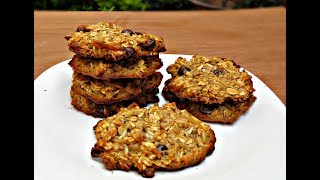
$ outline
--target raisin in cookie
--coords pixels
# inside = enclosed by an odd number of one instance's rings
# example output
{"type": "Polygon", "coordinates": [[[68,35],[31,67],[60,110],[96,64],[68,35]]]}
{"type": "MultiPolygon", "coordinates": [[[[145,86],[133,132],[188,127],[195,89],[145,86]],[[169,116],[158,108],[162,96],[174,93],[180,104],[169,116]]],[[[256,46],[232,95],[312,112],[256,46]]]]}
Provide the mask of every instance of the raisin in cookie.
{"type": "Polygon", "coordinates": [[[96,24],[86,25],[80,25],[75,31],[72,35],[64,36],[68,41],[69,50],[83,57],[105,58],[106,60],[110,60],[117,61],[123,59],[151,56],[156,55],[160,52],[164,52],[166,50],[163,38],[150,34],[143,32],[134,32],[128,29],[123,29],[123,28],[112,23],[101,22],[96,24]]]}
{"type": "Polygon", "coordinates": [[[157,70],[163,66],[162,61],[158,57],[150,58],[143,59],[141,58],[137,60],[125,61],[114,62],[106,61],[103,59],[99,59],[85,58],[75,55],[69,63],[73,70],[79,73],[93,77],[93,78],[105,80],[108,79],[131,78],[145,78],[153,74],[157,70]]]}
{"type": "Polygon", "coordinates": [[[187,99],[193,102],[204,104],[220,104],[229,99],[236,101],[243,101],[250,97],[254,91],[253,84],[251,79],[252,77],[244,70],[240,70],[240,66],[236,64],[231,60],[223,58],[198,56],[196,55],[189,61],[184,58],[179,57],[174,64],[168,65],[167,72],[171,74],[173,78],[167,85],[168,89],[181,99],[187,99]]]}
{"type": "Polygon", "coordinates": [[[156,104],[148,109],[139,107],[123,108],[115,115],[100,121],[94,126],[94,130],[97,141],[91,151],[92,157],[100,157],[105,165],[106,169],[112,170],[117,169],[127,171],[135,168],[143,177],[153,177],[156,170],[176,170],[195,165],[199,163],[205,159],[207,155],[211,154],[214,150],[216,140],[214,132],[209,126],[184,110],[179,110],[174,103],[169,103],[160,107],[156,104]]]}
{"type": "Polygon", "coordinates": [[[125,100],[131,100],[136,98],[134,97],[140,96],[144,93],[153,89],[158,88],[161,82],[163,77],[161,73],[157,72],[146,78],[142,79],[123,79],[119,80],[119,79],[107,81],[108,80],[100,80],[74,72],[73,77],[72,85],[71,89],[78,94],[98,104],[109,104],[125,100]]]}
{"type": "Polygon", "coordinates": [[[251,106],[256,99],[257,98],[253,95],[252,95],[247,99],[243,102],[239,102],[227,101],[221,104],[214,104],[208,105],[196,103],[185,99],[180,99],[167,89],[166,85],[162,90],[162,94],[165,99],[171,102],[175,102],[178,108],[187,110],[190,113],[199,119],[203,121],[221,123],[232,123],[236,121],[239,117],[239,116],[247,111],[251,106]]]}
{"type": "Polygon", "coordinates": [[[126,100],[111,104],[97,104],[90,100],[76,93],[72,90],[71,89],[70,93],[72,100],[71,104],[78,110],[83,112],[88,115],[90,115],[94,117],[101,117],[103,118],[111,116],[117,113],[122,108],[128,107],[131,104],[135,102],[136,103],[141,107],[145,107],[147,104],[151,103],[155,103],[159,102],[159,98],[158,98],[157,94],[160,90],[157,88],[152,90],[133,100],[126,100]]]}

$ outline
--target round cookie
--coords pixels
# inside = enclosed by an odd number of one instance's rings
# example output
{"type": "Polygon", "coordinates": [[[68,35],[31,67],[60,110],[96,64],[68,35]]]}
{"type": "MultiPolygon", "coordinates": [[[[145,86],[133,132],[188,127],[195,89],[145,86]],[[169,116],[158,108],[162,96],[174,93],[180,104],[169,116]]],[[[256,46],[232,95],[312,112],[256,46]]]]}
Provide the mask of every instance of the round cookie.
{"type": "Polygon", "coordinates": [[[112,23],[100,22],[100,23],[88,25],[82,25],[78,27],[72,35],[64,36],[68,41],[69,50],[83,57],[104,58],[107,60],[116,61],[124,59],[133,58],[144,57],[156,55],[160,52],[164,52],[166,50],[163,38],[150,34],[143,32],[134,32],[128,29],[123,29],[123,28],[112,23]]]}
{"type": "Polygon", "coordinates": [[[73,70],[79,73],[93,77],[93,78],[105,80],[109,79],[132,78],[145,78],[153,74],[157,70],[162,67],[163,63],[158,57],[134,60],[135,61],[126,61],[114,62],[106,61],[103,59],[98,59],[86,58],[80,57],[75,55],[69,63],[73,70]]]}
{"type": "Polygon", "coordinates": [[[213,131],[210,126],[199,120],[185,110],[179,110],[174,103],[169,103],[160,107],[156,104],[148,109],[137,107],[123,108],[117,114],[100,121],[94,127],[94,131],[97,141],[91,151],[91,156],[101,158],[107,170],[114,170],[115,169],[127,171],[135,169],[144,177],[153,177],[156,170],[177,170],[198,164],[214,151],[216,139],[213,131]]]}
{"type": "Polygon", "coordinates": [[[157,94],[159,91],[158,87],[142,95],[133,100],[126,100],[111,104],[97,104],[90,100],[76,93],[72,90],[71,89],[70,93],[72,100],[71,104],[78,110],[83,112],[88,115],[90,115],[94,117],[101,117],[103,118],[111,116],[117,113],[122,108],[123,108],[127,107],[133,103],[137,103],[140,107],[144,107],[148,104],[151,103],[155,103],[159,102],[159,98],[158,98],[157,94]]]}
{"type": "Polygon", "coordinates": [[[83,75],[79,73],[74,72],[73,76],[72,85],[71,89],[78,94],[98,104],[109,104],[125,100],[132,100],[146,92],[156,88],[159,86],[163,77],[161,73],[157,72],[146,78],[142,79],[120,79],[122,80],[117,79],[108,81],[106,80],[98,80],[91,77],[83,75]]]}
{"type": "Polygon", "coordinates": [[[256,99],[255,95],[251,95],[248,99],[243,102],[236,102],[228,101],[221,104],[215,104],[209,105],[201,104],[189,101],[190,100],[182,100],[178,98],[171,92],[167,90],[166,86],[162,89],[162,94],[165,99],[171,102],[175,102],[178,108],[187,110],[190,113],[199,119],[203,121],[219,123],[233,123],[244,113],[248,110],[256,99]]]}
{"type": "Polygon", "coordinates": [[[251,78],[252,78],[245,70],[241,70],[239,65],[235,64],[234,61],[223,58],[216,57],[194,56],[192,58],[189,62],[184,58],[179,57],[175,62],[175,63],[168,66],[167,70],[173,77],[167,86],[168,90],[172,92],[181,99],[187,99],[193,102],[204,104],[221,104],[227,100],[238,101],[243,101],[250,97],[255,90],[254,90],[251,78]]]}

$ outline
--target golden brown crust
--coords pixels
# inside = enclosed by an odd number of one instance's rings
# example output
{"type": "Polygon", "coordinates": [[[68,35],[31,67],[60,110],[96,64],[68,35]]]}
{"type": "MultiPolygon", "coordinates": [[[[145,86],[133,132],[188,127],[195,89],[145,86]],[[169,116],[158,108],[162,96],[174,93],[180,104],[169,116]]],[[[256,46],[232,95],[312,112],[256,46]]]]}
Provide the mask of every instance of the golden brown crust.
{"type": "Polygon", "coordinates": [[[253,87],[252,78],[245,70],[240,70],[240,66],[235,64],[234,61],[223,58],[216,57],[194,56],[190,61],[180,57],[172,65],[168,66],[167,71],[173,76],[171,80],[167,85],[168,89],[181,99],[187,99],[193,102],[204,104],[220,104],[229,99],[236,101],[245,101],[255,91],[253,87]]]}
{"type": "Polygon", "coordinates": [[[132,78],[145,78],[151,75],[163,65],[161,59],[156,57],[152,58],[140,59],[133,61],[124,61],[114,62],[106,61],[103,59],[84,58],[75,55],[69,63],[69,64],[76,72],[93,77],[93,78],[105,80],[109,79],[132,78]]]}
{"type": "Polygon", "coordinates": [[[136,98],[134,97],[140,96],[144,93],[158,87],[163,77],[161,73],[157,72],[154,74],[144,79],[125,79],[117,80],[119,79],[109,81],[105,80],[99,80],[74,72],[73,77],[72,86],[72,90],[78,94],[98,104],[109,104],[125,100],[131,100],[136,98]]]}
{"type": "Polygon", "coordinates": [[[151,56],[156,55],[160,52],[164,52],[166,50],[163,38],[159,37],[155,35],[144,33],[145,32],[140,33],[124,30],[123,28],[112,23],[100,22],[100,23],[88,25],[83,25],[79,26],[73,34],[65,36],[68,41],[69,50],[76,53],[78,55],[84,57],[104,58],[107,60],[118,61],[127,58],[134,58],[151,56]]]}
{"type": "Polygon", "coordinates": [[[91,153],[92,157],[100,157],[106,168],[110,170],[117,169],[127,171],[135,168],[143,177],[153,177],[156,170],[167,170],[172,171],[199,164],[203,160],[214,151],[216,139],[214,132],[209,125],[202,122],[184,110],[179,110],[174,103],[169,103],[160,108],[157,104],[147,109],[136,106],[121,109],[116,115],[112,116],[98,122],[94,129],[97,141],[92,149],[91,153]]]}
{"type": "Polygon", "coordinates": [[[97,104],[90,100],[76,93],[72,90],[71,89],[70,93],[72,100],[71,104],[78,110],[83,112],[88,115],[90,115],[94,117],[101,117],[103,118],[111,116],[115,114],[120,111],[121,108],[125,108],[129,106],[133,103],[135,103],[141,107],[145,107],[147,104],[151,103],[155,103],[159,102],[159,99],[157,95],[160,89],[156,88],[139,97],[138,96],[135,100],[131,100],[121,101],[116,103],[110,104],[97,104]]]}
{"type": "Polygon", "coordinates": [[[257,98],[253,95],[252,95],[246,100],[242,102],[236,102],[228,101],[221,104],[207,105],[191,102],[188,100],[182,100],[180,99],[167,89],[165,85],[162,91],[162,94],[165,99],[171,102],[176,102],[178,108],[187,110],[190,113],[199,119],[203,121],[219,123],[233,123],[244,113],[248,110],[256,99],[257,98]]]}

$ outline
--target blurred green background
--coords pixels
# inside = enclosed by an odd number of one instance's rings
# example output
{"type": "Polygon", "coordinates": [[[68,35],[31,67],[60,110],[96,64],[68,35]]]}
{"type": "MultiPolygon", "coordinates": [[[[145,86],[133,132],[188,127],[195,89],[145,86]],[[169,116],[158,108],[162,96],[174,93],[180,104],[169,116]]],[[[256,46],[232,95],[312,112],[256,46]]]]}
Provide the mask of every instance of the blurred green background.
{"type": "Polygon", "coordinates": [[[249,8],[279,6],[283,5],[282,0],[34,0],[34,10],[61,10],[84,11],[133,11],[156,10],[184,10],[207,9],[228,9],[249,8]]]}

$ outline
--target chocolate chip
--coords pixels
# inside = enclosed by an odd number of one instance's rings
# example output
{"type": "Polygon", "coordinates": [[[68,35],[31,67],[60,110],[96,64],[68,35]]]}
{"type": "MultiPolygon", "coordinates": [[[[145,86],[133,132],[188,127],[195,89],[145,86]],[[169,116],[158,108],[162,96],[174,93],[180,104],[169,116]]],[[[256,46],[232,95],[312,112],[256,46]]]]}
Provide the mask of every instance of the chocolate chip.
{"type": "Polygon", "coordinates": [[[129,58],[133,56],[135,52],[135,49],[131,47],[124,47],[123,49],[126,53],[126,58],[129,58]]]}
{"type": "Polygon", "coordinates": [[[135,32],[135,34],[139,35],[143,34],[140,32],[135,32]]]}
{"type": "Polygon", "coordinates": [[[82,27],[78,27],[76,30],[76,32],[84,31],[86,30],[82,27]]]}
{"type": "Polygon", "coordinates": [[[168,150],[168,148],[164,145],[158,145],[157,148],[160,152],[161,151],[168,150]]]}
{"type": "Polygon", "coordinates": [[[143,48],[144,49],[150,51],[155,47],[156,43],[154,39],[152,38],[150,39],[149,39],[141,44],[141,45],[143,48]]]}
{"type": "Polygon", "coordinates": [[[87,28],[83,25],[82,25],[78,27],[77,26],[76,32],[80,32],[81,31],[85,32],[89,32],[92,30],[87,28]]]}
{"type": "Polygon", "coordinates": [[[104,114],[104,108],[103,107],[99,105],[100,106],[96,106],[96,110],[99,115],[103,116],[104,114]]]}
{"type": "Polygon", "coordinates": [[[181,66],[178,71],[178,75],[181,76],[185,74],[186,72],[191,70],[191,69],[185,66],[181,66]]]}
{"type": "Polygon", "coordinates": [[[157,51],[161,52],[165,52],[166,50],[166,48],[164,47],[162,47],[157,51]]]}
{"type": "Polygon", "coordinates": [[[104,151],[102,151],[99,149],[93,147],[91,150],[91,156],[94,157],[99,157],[99,155],[104,151]]]}
{"type": "Polygon", "coordinates": [[[138,61],[135,59],[124,59],[126,60],[122,60],[118,62],[118,66],[119,65],[122,67],[127,67],[131,65],[133,65],[138,61]]]}
{"type": "Polygon", "coordinates": [[[165,81],[165,85],[167,85],[173,80],[169,79],[165,81]]]}
{"type": "Polygon", "coordinates": [[[121,33],[130,33],[128,34],[132,35],[135,33],[133,31],[129,29],[125,29],[124,31],[123,29],[121,33]]]}
{"type": "Polygon", "coordinates": [[[233,60],[231,60],[233,64],[236,68],[240,68],[240,65],[236,64],[233,60]]]}
{"type": "Polygon", "coordinates": [[[216,76],[218,76],[224,72],[220,69],[214,69],[213,72],[216,76]]]}
{"type": "Polygon", "coordinates": [[[142,171],[142,176],[145,177],[150,177],[148,178],[154,177],[155,172],[155,168],[151,167],[147,167],[146,169],[142,171]]]}
{"type": "Polygon", "coordinates": [[[211,112],[212,112],[214,108],[212,107],[211,107],[201,104],[200,108],[199,109],[201,113],[206,114],[211,114],[211,112]]]}
{"type": "Polygon", "coordinates": [[[66,35],[64,38],[67,40],[68,40],[73,36],[69,35],[66,35]]]}

